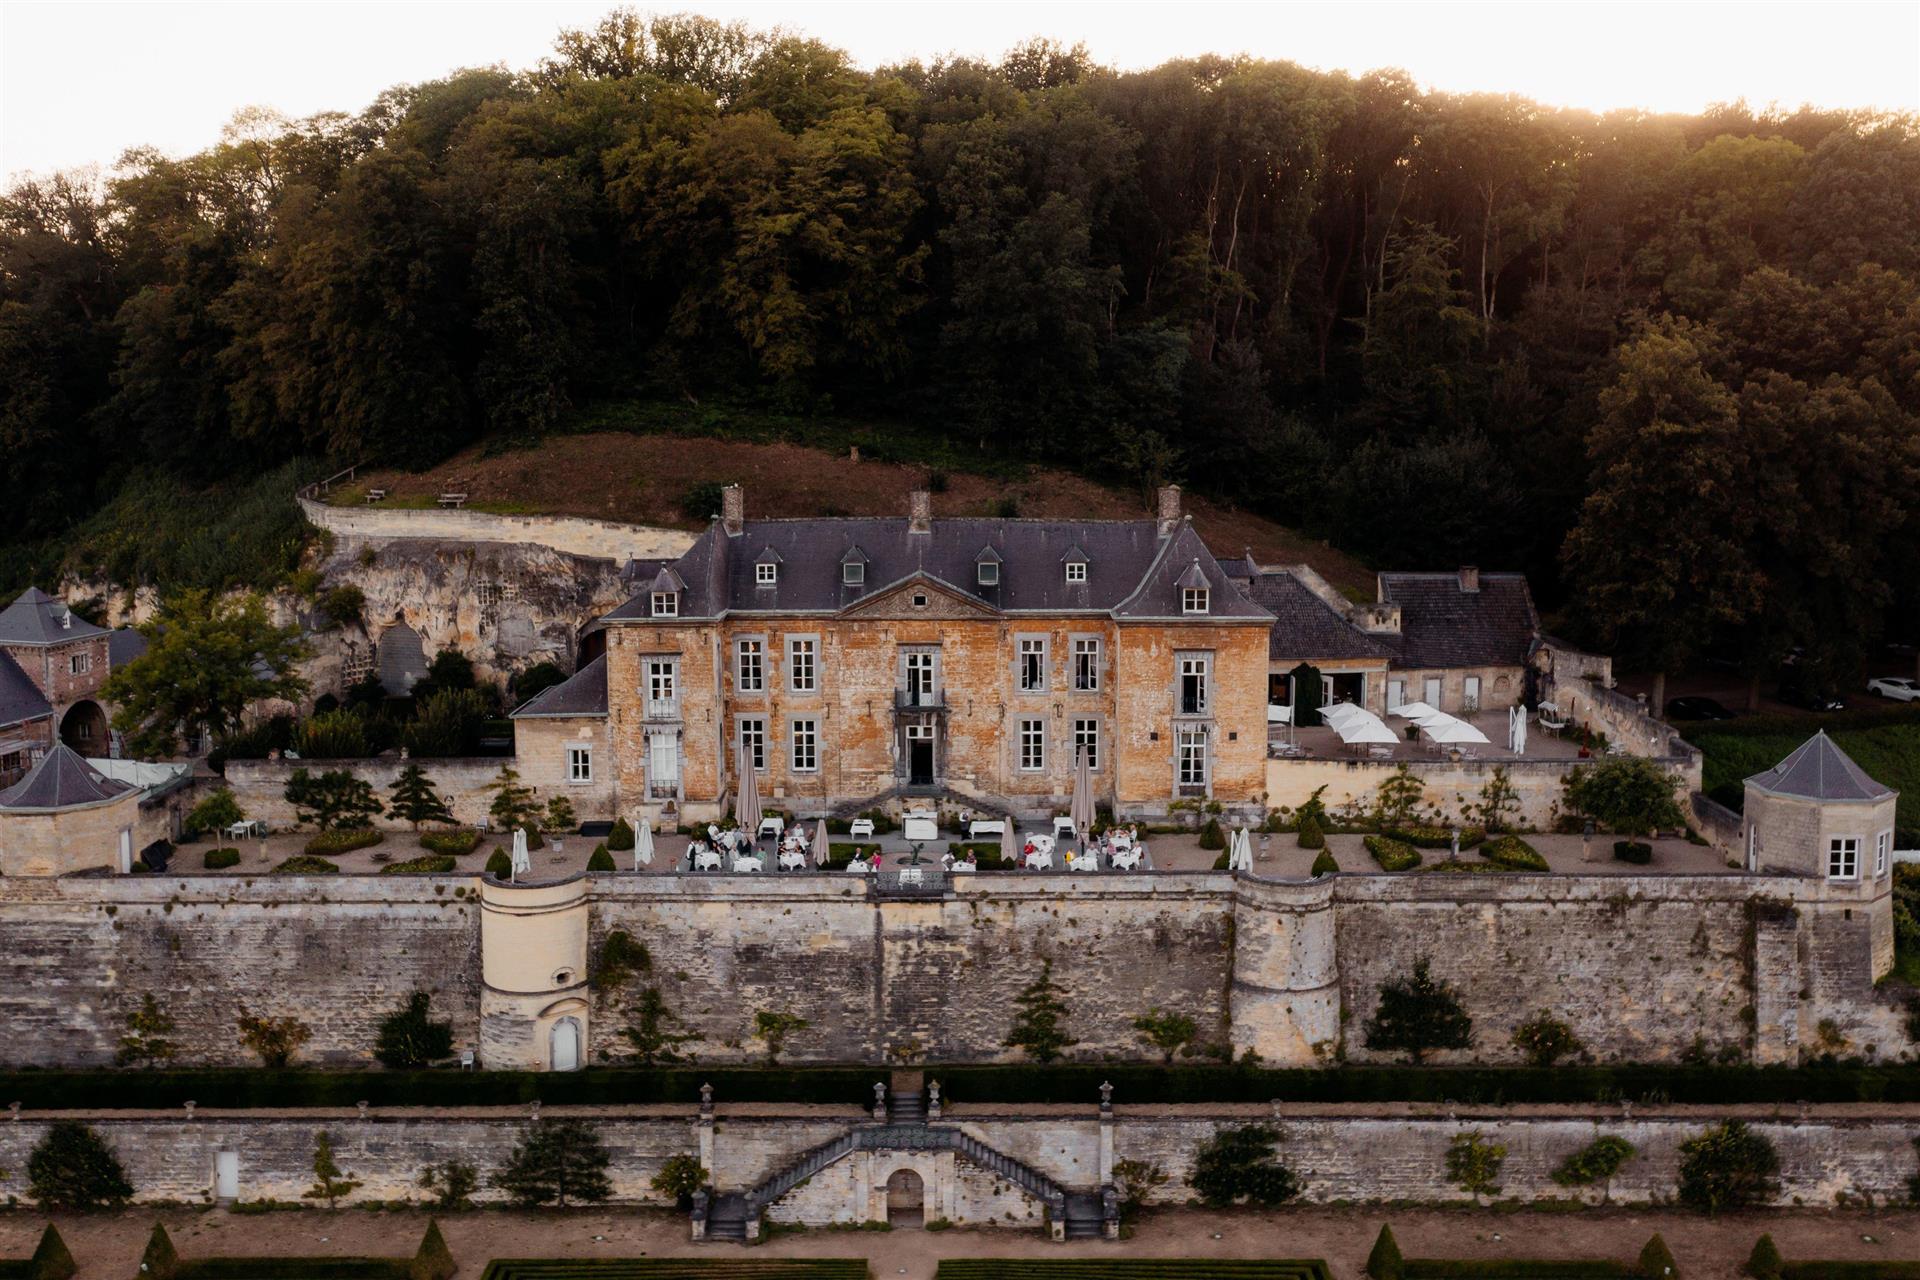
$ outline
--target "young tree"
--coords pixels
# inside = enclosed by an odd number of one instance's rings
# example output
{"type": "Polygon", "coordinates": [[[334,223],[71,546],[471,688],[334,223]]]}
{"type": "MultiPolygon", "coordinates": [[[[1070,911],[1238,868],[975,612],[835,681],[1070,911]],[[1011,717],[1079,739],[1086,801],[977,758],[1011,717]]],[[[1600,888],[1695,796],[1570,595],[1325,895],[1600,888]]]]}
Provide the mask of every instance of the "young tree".
{"type": "MultiPolygon", "coordinates": [[[[680,1029],[681,1025],[656,987],[648,986],[640,992],[634,1012],[632,1025],[622,1028],[621,1033],[631,1046],[635,1060],[644,1067],[683,1061],[679,1046],[699,1036],[680,1029]]],[[[777,1047],[769,1040],[770,1061],[777,1052],[777,1047]]]]}
{"type": "Polygon", "coordinates": [[[184,824],[187,831],[194,833],[220,832],[244,819],[245,815],[229,787],[221,787],[200,800],[189,813],[184,824]]]}
{"type": "Polygon", "coordinates": [[[611,1185],[604,1172],[611,1160],[603,1144],[583,1120],[535,1120],[520,1139],[506,1165],[494,1176],[493,1183],[523,1208],[551,1204],[562,1208],[570,1203],[593,1203],[606,1200],[611,1194],[611,1185]]]}
{"type": "Polygon", "coordinates": [[[489,811],[492,818],[501,831],[511,831],[536,825],[541,811],[533,788],[522,785],[518,772],[509,765],[503,765],[491,788],[496,794],[489,811]]]}
{"type": "Polygon", "coordinates": [[[27,1163],[28,1193],[43,1209],[80,1210],[124,1205],[133,1195],[133,1189],[115,1152],[94,1130],[77,1120],[57,1120],[30,1153],[27,1163]]]}
{"type": "Polygon", "coordinates": [[[755,1013],[753,1035],[765,1043],[767,1050],[767,1065],[776,1065],[779,1054],[783,1051],[788,1036],[811,1025],[807,1019],[785,1010],[760,1010],[755,1013]]]}
{"type": "Polygon", "coordinates": [[[329,1209],[335,1208],[340,1197],[347,1195],[362,1185],[360,1181],[346,1176],[335,1160],[329,1134],[323,1130],[315,1133],[315,1146],[311,1164],[317,1182],[302,1195],[307,1199],[324,1199],[329,1209]]]}
{"type": "Polygon", "coordinates": [[[1543,1011],[1515,1027],[1512,1037],[1512,1043],[1526,1054],[1529,1064],[1536,1067],[1550,1067],[1561,1058],[1579,1053],[1584,1047],[1567,1023],[1543,1011]]]}
{"type": "Polygon", "coordinates": [[[207,590],[189,589],[165,599],[153,619],[139,628],[148,645],[145,653],[112,672],[101,695],[116,707],[114,722],[135,755],[153,757],[173,755],[183,734],[191,743],[204,735],[220,736],[235,730],[247,705],[265,699],[298,700],[308,687],[295,668],[309,653],[297,626],[274,627],[259,596],[248,595],[230,602],[207,590]]]}
{"type": "Polygon", "coordinates": [[[1051,960],[1045,960],[1038,977],[1015,998],[1016,1013],[1011,1027],[1003,1043],[1005,1047],[1022,1049],[1035,1061],[1045,1063],[1058,1059],[1065,1050],[1079,1042],[1068,1033],[1065,1025],[1068,1009],[1061,997],[1060,988],[1051,980],[1051,960]]]}
{"type": "Polygon", "coordinates": [[[157,1064],[174,1057],[175,1047],[167,1037],[175,1030],[175,1021],[159,1005],[155,996],[150,992],[143,994],[140,1008],[128,1014],[126,1018],[128,1033],[122,1037],[114,1059],[117,1066],[157,1064]]]}
{"type": "Polygon", "coordinates": [[[668,1157],[650,1181],[651,1188],[682,1206],[690,1204],[692,1196],[707,1184],[709,1175],[696,1156],[682,1153],[668,1157]]]}
{"type": "Polygon", "coordinates": [[[1301,1189],[1298,1177],[1276,1157],[1275,1150],[1281,1134],[1269,1126],[1254,1125],[1216,1131],[1196,1152],[1190,1183],[1207,1207],[1222,1208],[1244,1201],[1267,1207],[1276,1206],[1296,1197],[1301,1189]]]}
{"type": "Polygon", "coordinates": [[[387,810],[388,816],[409,822],[416,833],[424,822],[452,823],[454,818],[441,796],[435,791],[433,782],[418,764],[409,763],[404,767],[392,786],[387,810]]]}
{"type": "Polygon", "coordinates": [[[1475,1130],[1454,1135],[1446,1155],[1446,1166],[1449,1179],[1456,1185],[1469,1192],[1477,1205],[1483,1196],[1495,1195],[1501,1190],[1498,1182],[1507,1152],[1506,1146],[1488,1141],[1480,1131],[1475,1130]]]}
{"type": "Polygon", "coordinates": [[[1686,821],[1675,799],[1677,779],[1658,763],[1645,757],[1627,756],[1575,767],[1565,777],[1563,787],[1570,808],[1594,818],[1607,829],[1635,837],[1663,828],[1680,828],[1686,821]]]}
{"type": "Polygon", "coordinates": [[[1415,961],[1410,978],[1382,983],[1377,1011],[1366,1027],[1366,1046],[1371,1049],[1405,1052],[1417,1064],[1433,1049],[1466,1048],[1471,1044],[1471,1021],[1449,984],[1431,977],[1429,959],[1423,957],[1415,961]]]}
{"type": "Polygon", "coordinates": [[[1419,778],[1413,775],[1406,763],[1401,763],[1395,771],[1380,783],[1376,793],[1375,812],[1376,823],[1383,830],[1403,827],[1410,824],[1417,815],[1425,794],[1424,787],[1419,778]]]}
{"type": "Polygon", "coordinates": [[[1636,1153],[1636,1148],[1628,1141],[1615,1135],[1602,1135],[1580,1150],[1569,1155],[1551,1175],[1554,1182],[1567,1187],[1601,1186],[1603,1203],[1609,1196],[1611,1179],[1623,1164],[1636,1153]]]}
{"type": "Polygon", "coordinates": [[[1183,1015],[1163,1013],[1156,1005],[1148,1013],[1134,1017],[1132,1024],[1141,1039],[1161,1051],[1165,1064],[1171,1064],[1179,1050],[1193,1041],[1198,1031],[1194,1018],[1183,1015]]]}
{"type": "Polygon", "coordinates": [[[564,833],[571,831],[578,823],[571,801],[565,796],[555,795],[548,800],[542,826],[547,832],[564,833]]]}
{"type": "Polygon", "coordinates": [[[374,1051],[376,1058],[385,1066],[395,1069],[415,1069],[448,1057],[452,1051],[452,1030],[450,1022],[434,1022],[429,1018],[430,995],[422,990],[411,994],[403,1008],[384,1019],[380,1026],[374,1051]]]}
{"type": "Polygon", "coordinates": [[[296,768],[289,777],[284,793],[287,800],[295,807],[297,821],[316,826],[322,831],[363,829],[372,826],[372,819],[382,813],[382,807],[373,792],[371,784],[346,770],[330,770],[313,777],[306,768],[296,768]]]}
{"type": "Polygon", "coordinates": [[[1478,805],[1473,807],[1472,813],[1489,835],[1506,830],[1508,816],[1520,813],[1521,803],[1507,768],[1503,765],[1495,767],[1487,782],[1480,791],[1478,805]]]}
{"type": "Polygon", "coordinates": [[[242,1042],[260,1058],[263,1068],[282,1069],[290,1065],[294,1054],[311,1038],[311,1028],[296,1016],[266,1017],[250,1014],[243,1007],[237,1020],[242,1042]]]}
{"type": "Polygon", "coordinates": [[[1744,1121],[1729,1120],[1712,1127],[1682,1143],[1677,1196],[1682,1203],[1709,1214],[1753,1207],[1769,1202],[1778,1191],[1779,1157],[1771,1140],[1749,1128],[1744,1121]]]}
{"type": "Polygon", "coordinates": [[[477,1170],[472,1164],[451,1160],[426,1166],[416,1182],[421,1188],[433,1194],[435,1207],[445,1211],[472,1208],[471,1196],[478,1185],[477,1170]]]}

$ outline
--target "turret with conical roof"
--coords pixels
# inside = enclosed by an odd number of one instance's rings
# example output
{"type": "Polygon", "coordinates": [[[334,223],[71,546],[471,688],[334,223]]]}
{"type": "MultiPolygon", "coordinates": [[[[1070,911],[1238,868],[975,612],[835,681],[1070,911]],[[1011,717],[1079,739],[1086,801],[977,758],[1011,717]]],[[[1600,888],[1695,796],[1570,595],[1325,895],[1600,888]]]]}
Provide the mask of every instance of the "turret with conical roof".
{"type": "Polygon", "coordinates": [[[105,775],[64,744],[55,746],[20,781],[0,793],[0,874],[8,877],[61,875],[96,868],[125,869],[133,855],[134,833],[139,820],[141,789],[105,775]]]}

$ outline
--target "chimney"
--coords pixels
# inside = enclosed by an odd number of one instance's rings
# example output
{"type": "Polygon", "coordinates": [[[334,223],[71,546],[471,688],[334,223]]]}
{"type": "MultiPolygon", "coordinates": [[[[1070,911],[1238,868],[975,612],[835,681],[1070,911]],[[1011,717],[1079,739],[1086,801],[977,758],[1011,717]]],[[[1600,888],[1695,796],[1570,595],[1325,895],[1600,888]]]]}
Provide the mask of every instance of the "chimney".
{"type": "Polygon", "coordinates": [[[1171,536],[1178,528],[1183,519],[1181,491],[1178,485],[1165,485],[1158,490],[1158,509],[1157,520],[1158,532],[1161,537],[1171,536]]]}
{"type": "Polygon", "coordinates": [[[1459,589],[1465,593],[1477,593],[1480,589],[1480,575],[1477,566],[1462,566],[1458,571],[1459,589]]]}
{"type": "Polygon", "coordinates": [[[725,486],[722,492],[722,522],[725,532],[730,536],[740,536],[744,530],[744,497],[742,487],[736,483],[725,486]]]}
{"type": "Polygon", "coordinates": [[[932,517],[931,504],[931,491],[917,488],[909,493],[909,532],[917,534],[930,533],[932,517]]]}

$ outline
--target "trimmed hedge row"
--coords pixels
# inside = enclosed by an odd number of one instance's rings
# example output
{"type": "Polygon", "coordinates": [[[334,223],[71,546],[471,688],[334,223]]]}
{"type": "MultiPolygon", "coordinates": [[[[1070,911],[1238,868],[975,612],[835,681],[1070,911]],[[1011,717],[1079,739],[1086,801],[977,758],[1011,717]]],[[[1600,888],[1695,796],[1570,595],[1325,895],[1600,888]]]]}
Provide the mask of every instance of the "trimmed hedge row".
{"type": "MultiPolygon", "coordinates": [[[[1417,825],[1403,828],[1391,828],[1384,830],[1382,834],[1391,839],[1417,848],[1434,849],[1451,849],[1454,829],[1435,825],[1417,825]]],[[[1464,850],[1477,846],[1486,840],[1486,832],[1477,826],[1459,829],[1459,847],[1464,850]]]]}
{"type": "Polygon", "coordinates": [[[1471,1259],[1403,1258],[1389,1224],[1382,1226],[1364,1267],[1371,1280],[1679,1280],[1679,1269],[1661,1234],[1654,1233],[1632,1263],[1603,1259],[1471,1259]]]}
{"type": "Polygon", "coordinates": [[[410,860],[390,864],[381,868],[381,874],[435,874],[451,872],[456,869],[455,857],[449,854],[428,854],[410,860]]]}
{"type": "Polygon", "coordinates": [[[1615,859],[1632,865],[1647,865],[1651,863],[1653,855],[1653,848],[1649,843],[1627,840],[1614,842],[1613,855],[1615,859]]]}
{"type": "Polygon", "coordinates": [[[1502,835],[1482,846],[1480,850],[1481,857],[1500,866],[1517,870],[1545,872],[1550,867],[1542,855],[1526,841],[1515,835],[1502,835]]]}
{"type": "Polygon", "coordinates": [[[140,1266],[141,1280],[447,1280],[457,1269],[436,1221],[430,1219],[418,1251],[412,1257],[216,1257],[188,1259],[180,1257],[163,1225],[156,1224],[149,1238],[140,1266]]]}
{"type": "Polygon", "coordinates": [[[937,1280],[1135,1280],[1328,1280],[1329,1272],[1324,1260],[1271,1260],[1131,1257],[1124,1258],[1037,1259],[1033,1258],[981,1258],[941,1260],[936,1273],[937,1280]]]}
{"type": "Polygon", "coordinates": [[[307,842],[304,853],[313,856],[335,855],[377,845],[385,840],[384,832],[362,828],[358,829],[329,831],[318,833],[307,842]]]}
{"type": "Polygon", "coordinates": [[[1383,870],[1389,872],[1399,872],[1409,870],[1422,864],[1422,854],[1410,844],[1384,836],[1373,835],[1365,837],[1364,844],[1370,854],[1383,870]]]}
{"type": "MultiPolygon", "coordinates": [[[[1299,1102],[1455,1102],[1472,1105],[1654,1101],[1678,1103],[1920,1102],[1920,1066],[1845,1067],[1625,1066],[1470,1068],[1379,1066],[1324,1069],[1142,1063],[1053,1064],[1046,1066],[931,1066],[926,1069],[952,1101],[983,1104],[1060,1103],[1095,1105],[1102,1081],[1112,1081],[1119,1103],[1299,1102]]],[[[700,1083],[711,1082],[720,1101],[802,1102],[868,1106],[882,1067],[596,1068],[570,1073],[423,1071],[215,1070],[19,1070],[0,1073],[0,1096],[32,1110],[172,1109],[193,1098],[206,1108],[349,1107],[363,1098],[375,1106],[592,1105],[688,1102],[698,1097],[700,1083]]]]}
{"type": "Polygon", "coordinates": [[[276,866],[273,870],[274,874],[324,874],[337,873],[339,869],[338,865],[324,858],[308,854],[293,855],[276,866]]]}
{"type": "Polygon", "coordinates": [[[469,830],[423,833],[419,838],[419,845],[433,853],[454,856],[464,856],[473,852],[478,846],[482,837],[481,831],[469,830]]]}
{"type": "Polygon", "coordinates": [[[690,1277],[709,1277],[713,1280],[870,1280],[871,1272],[865,1259],[831,1258],[760,1258],[730,1256],[698,1258],[506,1259],[491,1261],[480,1280],[686,1280],[690,1277]]]}

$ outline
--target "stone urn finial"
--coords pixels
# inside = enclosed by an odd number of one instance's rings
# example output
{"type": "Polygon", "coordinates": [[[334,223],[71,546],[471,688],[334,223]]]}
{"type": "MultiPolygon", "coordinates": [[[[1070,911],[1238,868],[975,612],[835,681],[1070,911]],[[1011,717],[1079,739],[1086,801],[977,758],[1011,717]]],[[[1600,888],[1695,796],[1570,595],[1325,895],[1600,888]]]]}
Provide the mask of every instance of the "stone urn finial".
{"type": "Polygon", "coordinates": [[[875,1120],[883,1122],[886,1118],[886,1083],[882,1081],[876,1081],[873,1087],[874,1096],[873,1115],[875,1120]]]}
{"type": "Polygon", "coordinates": [[[700,1087],[700,1111],[703,1116],[711,1116],[714,1107],[713,1098],[714,1091],[711,1083],[703,1083],[700,1087]]]}
{"type": "Polygon", "coordinates": [[[1110,1082],[1103,1081],[1099,1087],[1100,1099],[1100,1110],[1104,1113],[1110,1113],[1112,1109],[1112,1097],[1114,1088],[1110,1082]]]}
{"type": "Polygon", "coordinates": [[[367,1117],[369,1106],[368,1100],[360,1100],[356,1104],[359,1119],[365,1121],[367,1117]]]}

